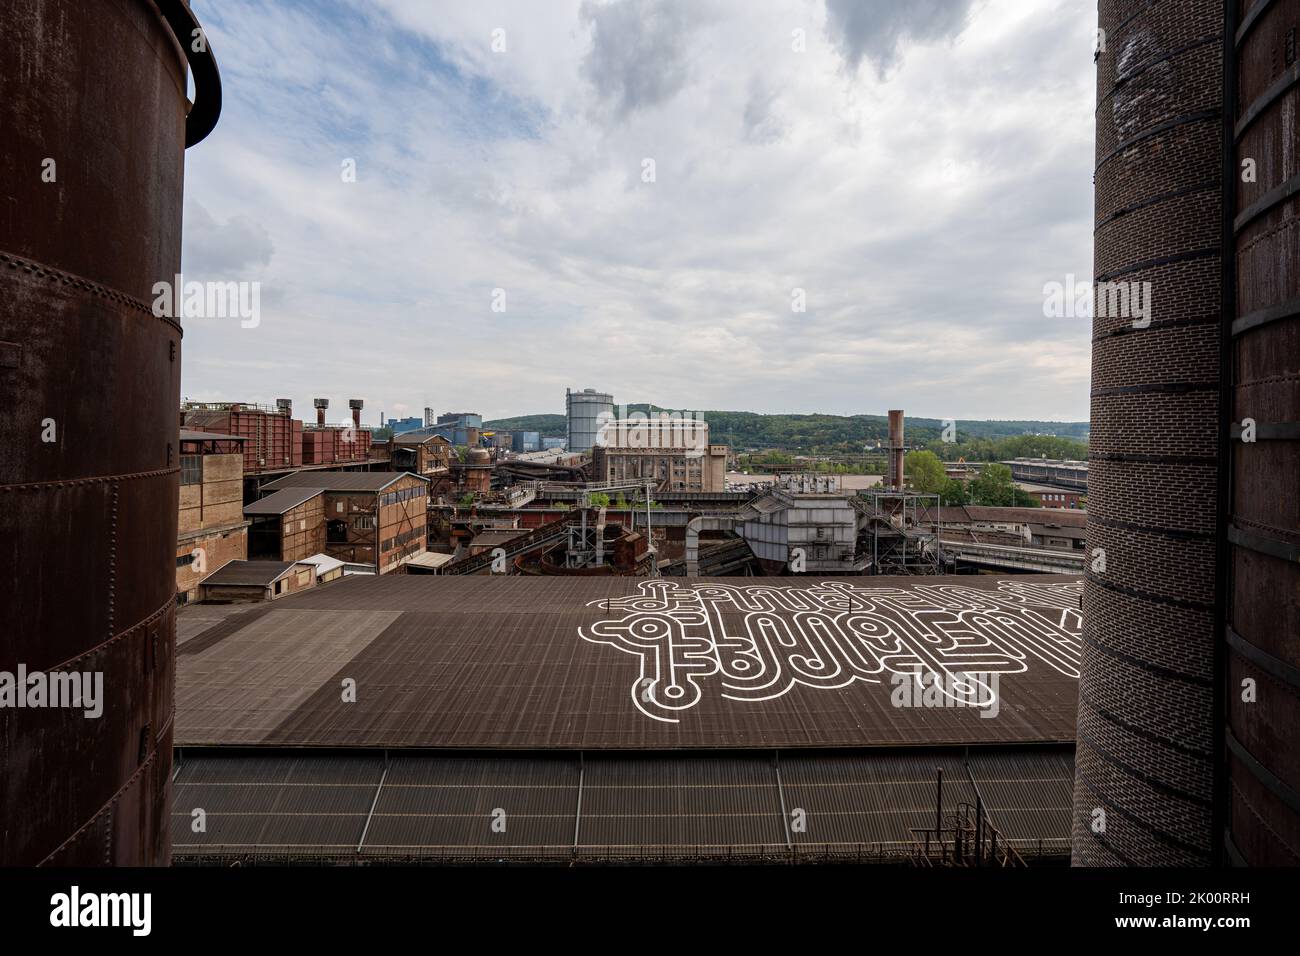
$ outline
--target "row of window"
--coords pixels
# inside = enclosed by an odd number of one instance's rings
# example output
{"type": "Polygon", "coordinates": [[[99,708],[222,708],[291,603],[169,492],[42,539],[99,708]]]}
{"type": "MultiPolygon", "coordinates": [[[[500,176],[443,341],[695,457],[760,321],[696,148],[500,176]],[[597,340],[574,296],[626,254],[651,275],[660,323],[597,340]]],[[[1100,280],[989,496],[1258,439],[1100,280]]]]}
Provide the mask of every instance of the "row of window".
{"type": "Polygon", "coordinates": [[[420,486],[400,490],[380,495],[379,500],[379,506],[383,506],[395,504],[406,501],[427,496],[426,487],[420,486]]]}
{"type": "Polygon", "coordinates": [[[425,535],[425,529],[410,529],[381,542],[381,552],[387,552],[396,547],[400,547],[414,541],[419,541],[424,539],[425,535]]]}

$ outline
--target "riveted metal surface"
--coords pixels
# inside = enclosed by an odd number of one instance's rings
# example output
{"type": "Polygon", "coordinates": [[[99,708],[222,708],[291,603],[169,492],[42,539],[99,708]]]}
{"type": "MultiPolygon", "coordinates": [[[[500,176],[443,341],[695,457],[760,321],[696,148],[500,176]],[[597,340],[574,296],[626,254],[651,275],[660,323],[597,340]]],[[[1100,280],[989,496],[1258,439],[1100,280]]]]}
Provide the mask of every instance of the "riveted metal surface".
{"type": "Polygon", "coordinates": [[[4,543],[0,603],[6,610],[0,670],[62,670],[102,675],[102,715],[88,718],[81,708],[0,709],[0,864],[163,864],[170,858],[167,831],[174,665],[174,551],[177,531],[180,326],[152,314],[153,284],[179,273],[187,101],[185,55],[152,0],[9,0],[4,13],[5,54],[0,60],[0,123],[6,144],[0,155],[0,335],[0,402],[0,538],[4,543]]]}
{"type": "Polygon", "coordinates": [[[1300,421],[1300,197],[1286,189],[1300,174],[1300,57],[1297,50],[1300,0],[1234,0],[1241,25],[1236,37],[1235,170],[1234,248],[1236,268],[1237,330],[1232,339],[1232,422],[1254,421],[1257,441],[1232,441],[1231,576],[1227,622],[1237,640],[1229,642],[1227,669],[1227,724],[1230,737],[1252,760],[1235,753],[1227,763],[1227,829],[1246,863],[1261,865],[1300,865],[1300,753],[1294,742],[1300,723],[1300,688],[1286,679],[1300,663],[1300,562],[1286,554],[1300,554],[1300,446],[1293,429],[1276,427],[1300,421]]]}

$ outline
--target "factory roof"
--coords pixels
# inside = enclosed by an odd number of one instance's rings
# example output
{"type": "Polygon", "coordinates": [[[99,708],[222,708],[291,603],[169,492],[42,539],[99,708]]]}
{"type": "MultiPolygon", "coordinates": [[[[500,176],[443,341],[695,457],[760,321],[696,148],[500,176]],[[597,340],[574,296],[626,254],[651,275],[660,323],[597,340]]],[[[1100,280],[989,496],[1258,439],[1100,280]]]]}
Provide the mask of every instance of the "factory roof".
{"type": "MultiPolygon", "coordinates": [[[[992,523],[1049,523],[1083,528],[1087,520],[1087,512],[1073,509],[1049,509],[1037,507],[999,507],[970,505],[966,506],[946,506],[939,509],[941,521],[945,524],[992,523]]],[[[934,509],[927,509],[923,513],[929,515],[934,509]]]]}
{"type": "Polygon", "coordinates": [[[345,567],[345,562],[323,553],[320,553],[301,559],[299,563],[313,565],[316,569],[318,578],[334,570],[345,567]]]}
{"type": "Polygon", "coordinates": [[[440,431],[429,427],[408,430],[394,435],[393,440],[396,444],[423,444],[433,441],[440,441],[450,445],[451,443],[442,432],[446,432],[446,427],[442,426],[440,431]]]}
{"type": "Polygon", "coordinates": [[[427,478],[408,472],[397,472],[319,471],[304,471],[292,473],[262,486],[264,490],[277,491],[288,488],[315,488],[321,490],[335,492],[358,491],[381,491],[402,478],[412,478],[427,482],[427,478]]]}
{"type": "Polygon", "coordinates": [[[211,574],[200,581],[202,586],[268,586],[287,574],[296,562],[236,560],[227,562],[211,574]]]}
{"type": "Polygon", "coordinates": [[[296,487],[294,488],[283,488],[245,506],[243,512],[246,516],[261,515],[282,515],[293,508],[323,493],[323,489],[319,487],[296,487]]]}
{"type": "Polygon", "coordinates": [[[857,747],[1063,742],[1074,740],[1082,584],[1076,576],[886,578],[660,579],[398,576],[345,579],[221,621],[221,625],[182,645],[176,688],[178,745],[521,749],[620,749],[857,747]],[[926,678],[984,674],[933,698],[940,703],[964,697],[969,706],[926,706],[905,696],[918,669],[926,678]],[[344,703],[338,689],[343,678],[356,680],[357,701],[344,703]]]}
{"type": "Polygon", "coordinates": [[[349,751],[184,749],[173,788],[171,828],[175,860],[225,862],[241,860],[339,862],[516,860],[559,861],[796,859],[905,860],[917,836],[912,829],[934,825],[937,771],[943,769],[943,816],[980,801],[1000,837],[1025,856],[1069,854],[1074,776],[1070,745],[987,750],[785,751],[775,761],[770,751],[658,754],[460,753],[349,751]],[[496,832],[485,824],[495,807],[508,814],[508,833],[496,832]],[[790,827],[786,810],[802,808],[806,826],[790,827]],[[194,810],[203,809],[206,826],[195,833],[194,810]]]}

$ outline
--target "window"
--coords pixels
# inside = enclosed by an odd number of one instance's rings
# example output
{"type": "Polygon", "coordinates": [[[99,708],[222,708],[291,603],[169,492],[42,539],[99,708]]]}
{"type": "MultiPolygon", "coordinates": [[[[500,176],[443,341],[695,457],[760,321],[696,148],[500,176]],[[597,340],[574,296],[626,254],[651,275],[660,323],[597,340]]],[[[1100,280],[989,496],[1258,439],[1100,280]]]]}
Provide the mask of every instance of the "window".
{"type": "Polygon", "coordinates": [[[181,455],[181,475],[180,484],[185,485],[200,484],[202,480],[202,457],[198,455],[181,455]]]}
{"type": "Polygon", "coordinates": [[[354,518],[353,527],[359,530],[373,530],[374,526],[374,519],[368,515],[359,515],[354,518]]]}

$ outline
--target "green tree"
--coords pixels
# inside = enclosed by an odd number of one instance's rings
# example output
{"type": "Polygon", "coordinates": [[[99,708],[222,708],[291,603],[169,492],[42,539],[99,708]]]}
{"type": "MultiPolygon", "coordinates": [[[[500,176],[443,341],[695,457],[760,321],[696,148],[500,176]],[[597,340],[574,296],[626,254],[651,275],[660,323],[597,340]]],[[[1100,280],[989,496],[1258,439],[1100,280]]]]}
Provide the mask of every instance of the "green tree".
{"type": "Polygon", "coordinates": [[[608,508],[610,504],[610,498],[608,494],[597,492],[591,492],[589,496],[590,507],[597,508],[608,508]]]}
{"type": "Polygon", "coordinates": [[[1039,507],[1039,502],[1031,495],[1015,485],[1010,468],[1004,465],[993,463],[986,466],[978,477],[971,481],[969,488],[971,503],[978,505],[1009,507],[1039,507]]]}
{"type": "Polygon", "coordinates": [[[944,489],[944,485],[948,481],[943,463],[932,451],[912,451],[905,456],[905,473],[915,491],[925,494],[940,494],[944,489]]]}

